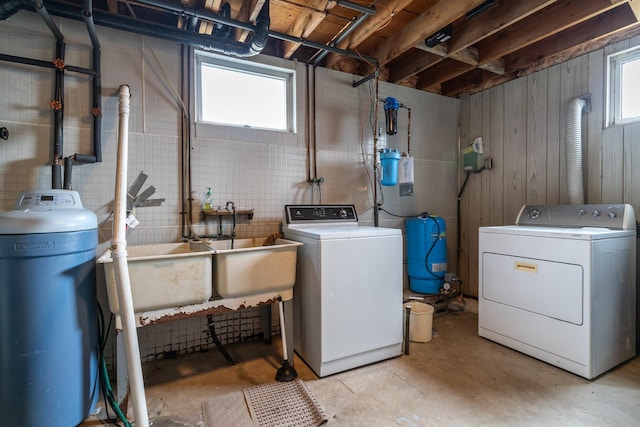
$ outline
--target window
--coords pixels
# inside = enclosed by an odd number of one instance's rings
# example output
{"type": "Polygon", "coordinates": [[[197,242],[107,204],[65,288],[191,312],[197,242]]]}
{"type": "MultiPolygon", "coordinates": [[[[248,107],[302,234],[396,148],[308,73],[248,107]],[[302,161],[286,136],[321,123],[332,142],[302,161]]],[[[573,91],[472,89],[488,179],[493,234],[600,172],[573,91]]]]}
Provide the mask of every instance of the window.
{"type": "Polygon", "coordinates": [[[623,124],[635,121],[640,121],[640,79],[637,78],[640,74],[640,46],[608,56],[609,97],[608,108],[608,119],[609,125],[623,124]]]}
{"type": "Polygon", "coordinates": [[[196,57],[198,121],[218,124],[295,132],[294,107],[294,71],[241,60],[197,52],[196,57]]]}

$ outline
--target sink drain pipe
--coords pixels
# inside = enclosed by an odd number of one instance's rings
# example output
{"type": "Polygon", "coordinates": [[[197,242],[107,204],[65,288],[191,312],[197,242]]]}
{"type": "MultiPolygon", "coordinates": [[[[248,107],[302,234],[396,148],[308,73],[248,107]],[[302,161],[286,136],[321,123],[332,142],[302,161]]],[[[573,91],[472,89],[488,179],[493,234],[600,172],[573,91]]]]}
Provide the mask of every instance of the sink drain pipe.
{"type": "Polygon", "coordinates": [[[148,427],[149,425],[139,348],[134,312],[127,259],[126,238],[127,171],[128,163],[128,128],[130,97],[130,90],[128,85],[121,85],[119,93],[119,114],[118,137],[116,181],[113,234],[111,250],[114,266],[118,301],[124,336],[126,356],[136,427],[148,427]]]}

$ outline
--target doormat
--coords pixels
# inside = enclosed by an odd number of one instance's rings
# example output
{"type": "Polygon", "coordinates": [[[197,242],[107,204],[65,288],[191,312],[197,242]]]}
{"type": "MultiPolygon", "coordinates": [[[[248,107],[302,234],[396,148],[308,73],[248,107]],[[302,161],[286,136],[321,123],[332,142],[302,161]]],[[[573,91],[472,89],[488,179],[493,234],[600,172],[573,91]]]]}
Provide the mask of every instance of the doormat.
{"type": "Polygon", "coordinates": [[[202,404],[204,420],[207,427],[246,427],[252,425],[256,427],[314,427],[326,423],[328,419],[324,410],[301,380],[297,380],[290,382],[281,382],[262,385],[216,397],[206,401],[202,404]]]}
{"type": "Polygon", "coordinates": [[[327,417],[324,410],[301,380],[296,381],[271,383],[250,388],[243,390],[244,395],[255,427],[268,427],[272,426],[291,427],[316,427],[327,422],[327,417]]]}

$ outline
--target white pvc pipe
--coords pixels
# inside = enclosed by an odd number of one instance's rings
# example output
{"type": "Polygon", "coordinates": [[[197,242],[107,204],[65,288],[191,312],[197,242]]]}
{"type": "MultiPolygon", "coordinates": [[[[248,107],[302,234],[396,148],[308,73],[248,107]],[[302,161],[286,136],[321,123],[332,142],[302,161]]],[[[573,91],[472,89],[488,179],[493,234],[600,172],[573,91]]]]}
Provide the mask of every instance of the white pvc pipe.
{"type": "Polygon", "coordinates": [[[569,101],[567,115],[566,145],[567,161],[567,174],[568,198],[570,204],[584,204],[584,198],[583,169],[582,154],[582,136],[581,132],[582,128],[581,118],[583,109],[586,105],[586,101],[581,98],[576,98],[569,101]]]}
{"type": "Polygon", "coordinates": [[[128,165],[128,132],[130,91],[128,85],[121,85],[119,95],[119,115],[116,183],[114,209],[114,220],[111,250],[115,273],[118,301],[124,337],[126,357],[136,427],[148,427],[149,424],[137,332],[135,320],[127,259],[126,242],[127,169],[128,165]]]}

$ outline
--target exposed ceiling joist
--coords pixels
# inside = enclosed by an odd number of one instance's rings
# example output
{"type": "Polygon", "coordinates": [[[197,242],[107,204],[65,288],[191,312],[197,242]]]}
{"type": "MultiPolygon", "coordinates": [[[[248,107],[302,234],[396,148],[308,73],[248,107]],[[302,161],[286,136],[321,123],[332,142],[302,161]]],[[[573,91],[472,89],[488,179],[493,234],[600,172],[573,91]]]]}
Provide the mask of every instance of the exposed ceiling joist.
{"type": "MultiPolygon", "coordinates": [[[[373,57],[379,61],[380,79],[450,96],[473,93],[556,64],[601,47],[608,43],[639,34],[640,0],[320,0],[93,0],[94,11],[140,22],[140,27],[161,24],[171,34],[170,39],[180,42],[180,30],[186,33],[183,43],[191,40],[193,25],[198,24],[199,39],[207,46],[207,33],[217,43],[223,37],[231,43],[245,39],[251,32],[257,15],[266,1],[270,4],[270,39],[261,53],[332,68],[361,76],[370,75],[373,57]],[[428,48],[424,40],[449,26],[451,30],[450,38],[428,48]],[[319,49],[332,44],[342,56],[331,52],[323,59],[319,49]],[[220,22],[226,19],[228,24],[236,27],[233,38],[220,22]],[[470,12],[479,6],[481,11],[471,16],[470,12]]],[[[65,8],[77,8],[78,14],[85,7],[83,0],[45,0],[48,6],[62,1],[65,8]]]]}
{"type": "Polygon", "coordinates": [[[380,65],[384,65],[408,50],[429,36],[435,33],[446,25],[465,15],[469,11],[483,3],[483,0],[461,0],[454,2],[447,0],[440,0],[429,9],[405,26],[397,33],[383,42],[372,54],[378,61],[380,65]]]}
{"type": "MultiPolygon", "coordinates": [[[[337,2],[334,0],[311,0],[305,8],[299,14],[295,20],[289,27],[285,33],[307,39],[325,18],[327,13],[335,7],[337,2]]],[[[299,48],[300,43],[285,41],[283,44],[284,50],[283,57],[288,59],[299,48]]]]}

